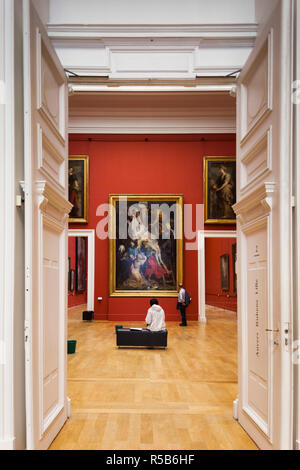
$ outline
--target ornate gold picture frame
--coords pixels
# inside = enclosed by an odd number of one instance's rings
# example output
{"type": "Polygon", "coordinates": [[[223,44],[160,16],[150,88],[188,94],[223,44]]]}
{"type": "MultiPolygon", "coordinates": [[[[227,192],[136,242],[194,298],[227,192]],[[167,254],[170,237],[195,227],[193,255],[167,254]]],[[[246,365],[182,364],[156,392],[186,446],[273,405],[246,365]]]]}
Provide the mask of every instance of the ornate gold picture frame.
{"type": "Polygon", "coordinates": [[[203,172],[203,189],[204,211],[204,224],[236,224],[236,217],[232,207],[236,201],[236,161],[235,157],[204,157],[203,172]]]}
{"type": "Polygon", "coordinates": [[[183,195],[165,194],[156,195],[142,194],[119,195],[113,194],[109,196],[109,290],[110,296],[127,297],[174,297],[178,295],[179,285],[183,279],[183,195]]]}
{"type": "Polygon", "coordinates": [[[69,223],[88,223],[88,199],[89,177],[89,157],[85,155],[73,155],[68,158],[69,164],[68,184],[69,188],[69,201],[73,206],[73,207],[69,215],[69,223]]]}

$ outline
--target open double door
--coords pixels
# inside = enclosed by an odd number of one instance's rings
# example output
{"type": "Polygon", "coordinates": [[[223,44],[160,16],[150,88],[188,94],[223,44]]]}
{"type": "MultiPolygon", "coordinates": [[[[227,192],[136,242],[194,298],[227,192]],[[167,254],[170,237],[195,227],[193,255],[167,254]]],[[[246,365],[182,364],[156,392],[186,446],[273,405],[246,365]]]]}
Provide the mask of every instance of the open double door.
{"type": "MultiPolygon", "coordinates": [[[[292,297],[292,228],[291,183],[292,162],[291,153],[291,110],[290,91],[292,80],[292,0],[279,1],[269,22],[259,34],[254,49],[240,75],[237,86],[237,202],[236,206],[238,238],[239,358],[239,422],[261,448],[275,449],[292,447],[292,376],[291,353],[292,297]]],[[[67,239],[68,213],[71,207],[68,201],[67,164],[67,84],[64,71],[30,0],[23,0],[24,34],[25,181],[26,309],[25,317],[27,448],[32,449],[44,449],[48,447],[67,419],[66,381],[67,239]]]]}

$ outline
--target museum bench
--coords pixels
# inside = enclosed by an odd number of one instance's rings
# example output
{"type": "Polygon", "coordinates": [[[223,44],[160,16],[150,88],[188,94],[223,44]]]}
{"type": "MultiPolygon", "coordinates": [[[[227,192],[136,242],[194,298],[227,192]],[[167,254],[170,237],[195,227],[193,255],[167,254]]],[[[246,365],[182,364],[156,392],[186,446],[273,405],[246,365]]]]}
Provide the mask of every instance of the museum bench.
{"type": "Polygon", "coordinates": [[[159,348],[167,348],[167,330],[156,331],[154,332],[147,329],[129,328],[117,328],[116,331],[116,341],[118,347],[132,347],[134,346],[138,347],[159,348]]]}

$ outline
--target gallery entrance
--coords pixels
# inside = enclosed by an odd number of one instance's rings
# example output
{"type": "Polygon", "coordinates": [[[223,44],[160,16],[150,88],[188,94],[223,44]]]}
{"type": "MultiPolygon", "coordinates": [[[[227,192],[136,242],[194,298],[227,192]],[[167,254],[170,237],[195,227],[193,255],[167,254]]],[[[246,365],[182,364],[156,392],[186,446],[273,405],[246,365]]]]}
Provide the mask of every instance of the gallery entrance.
{"type": "MultiPolygon", "coordinates": [[[[275,11],[270,21],[259,35],[254,50],[241,74],[237,84],[237,121],[238,175],[237,202],[234,209],[238,217],[237,232],[239,338],[239,421],[261,448],[292,448],[292,373],[290,344],[293,306],[291,302],[292,266],[291,236],[292,216],[290,184],[292,156],[289,146],[291,129],[290,94],[291,81],[287,75],[284,58],[289,57],[291,63],[289,2],[283,2],[275,11]]],[[[28,2],[25,2],[26,45],[25,70],[25,107],[26,114],[25,157],[26,281],[26,372],[28,448],[43,448],[48,446],[66,419],[66,369],[65,365],[67,265],[67,214],[72,208],[67,199],[67,155],[66,82],[64,73],[40,22],[28,2]],[[57,314],[53,316],[53,291],[57,292],[55,310],[57,314]],[[42,334],[50,327],[53,334],[49,336],[42,334]],[[47,357],[45,364],[38,358],[47,357]],[[31,88],[41,90],[37,95],[31,88]]],[[[211,94],[216,104],[232,99],[227,90],[218,92],[197,92],[183,91],[170,94],[162,90],[152,95],[150,89],[141,96],[137,92],[105,94],[106,103],[116,104],[120,98],[124,105],[119,114],[127,118],[112,124],[114,137],[122,130],[123,135],[142,133],[149,139],[150,134],[161,132],[161,122],[168,138],[179,131],[183,134],[199,135],[199,127],[209,134],[226,133],[224,123],[229,117],[216,119],[217,105],[209,113],[209,130],[206,110],[198,119],[197,111],[186,116],[186,99],[193,101],[195,96],[203,103],[211,103],[211,94]],[[132,99],[139,101],[146,110],[142,124],[140,111],[133,110],[129,124],[124,108],[132,105],[132,99]],[[156,117],[144,104],[150,100],[156,108],[156,117]],[[169,120],[169,109],[176,109],[175,115],[169,120]],[[187,128],[186,118],[196,126],[187,128]],[[173,100],[178,96],[177,109],[173,100]]],[[[103,107],[102,96],[74,93],[74,108],[70,110],[70,133],[84,136],[78,146],[90,145],[90,153],[95,152],[95,139],[88,135],[92,126],[99,142],[104,133],[103,116],[97,121],[97,99],[103,107]],[[94,107],[84,115],[77,114],[80,100],[88,108],[92,101],[94,107]]],[[[111,320],[117,320],[116,312],[120,310],[119,298],[113,305],[111,297],[107,297],[107,304],[101,308],[111,308],[111,320]]],[[[127,168],[129,174],[134,170],[138,182],[138,162],[132,162],[127,168]]],[[[205,146],[210,139],[205,137],[201,145],[205,146]]],[[[159,191],[153,185],[151,193],[159,191]]],[[[146,180],[155,183],[155,177],[146,180]]],[[[174,150],[173,159],[179,158],[174,150]]],[[[114,192],[112,181],[110,192],[114,192]]]]}
{"type": "Polygon", "coordinates": [[[198,265],[199,317],[199,322],[207,322],[206,312],[208,308],[211,312],[219,308],[237,313],[237,288],[238,278],[237,280],[236,230],[203,230],[198,232],[198,265]],[[216,307],[212,309],[208,307],[216,307]]]}
{"type": "Polygon", "coordinates": [[[95,234],[94,230],[82,229],[69,229],[68,232],[68,309],[72,309],[73,307],[77,307],[76,311],[78,311],[82,319],[82,310],[86,310],[94,312],[95,274],[95,234]],[[85,308],[80,309],[79,306],[84,306],[85,308]]]}

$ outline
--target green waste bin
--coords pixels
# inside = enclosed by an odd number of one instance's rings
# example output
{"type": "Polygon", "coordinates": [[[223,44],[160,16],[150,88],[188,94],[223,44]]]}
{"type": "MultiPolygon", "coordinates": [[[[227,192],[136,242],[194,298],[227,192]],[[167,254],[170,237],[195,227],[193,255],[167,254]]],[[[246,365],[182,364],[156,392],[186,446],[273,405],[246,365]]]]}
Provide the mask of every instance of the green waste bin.
{"type": "Polygon", "coordinates": [[[68,340],[68,354],[74,354],[76,350],[76,345],[77,341],[75,340],[68,340]]]}

